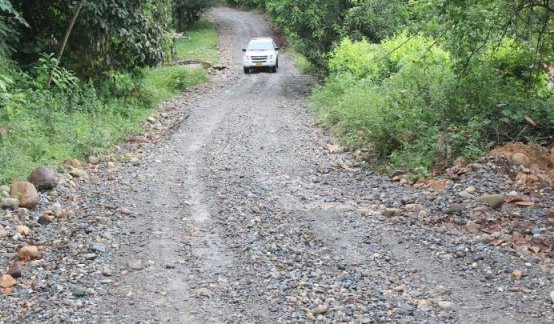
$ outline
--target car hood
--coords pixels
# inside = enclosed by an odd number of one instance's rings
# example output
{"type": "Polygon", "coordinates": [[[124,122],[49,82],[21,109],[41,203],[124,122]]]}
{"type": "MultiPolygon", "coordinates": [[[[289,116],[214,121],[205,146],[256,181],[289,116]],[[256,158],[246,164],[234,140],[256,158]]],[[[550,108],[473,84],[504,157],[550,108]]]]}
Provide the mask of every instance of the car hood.
{"type": "Polygon", "coordinates": [[[267,51],[247,51],[246,50],[245,55],[252,56],[263,56],[276,55],[276,51],[269,50],[267,51]]]}

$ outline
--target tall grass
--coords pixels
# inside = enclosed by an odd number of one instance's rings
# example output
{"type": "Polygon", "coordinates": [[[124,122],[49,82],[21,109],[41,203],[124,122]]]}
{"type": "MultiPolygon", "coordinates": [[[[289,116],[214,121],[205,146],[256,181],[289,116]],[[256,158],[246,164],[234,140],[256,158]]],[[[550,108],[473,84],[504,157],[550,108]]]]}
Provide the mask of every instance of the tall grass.
{"type": "Polygon", "coordinates": [[[177,39],[176,43],[177,59],[180,60],[190,60],[192,59],[205,61],[216,65],[219,61],[219,56],[217,48],[217,43],[216,32],[211,22],[207,18],[202,18],[184,32],[184,38],[177,39]]]}
{"type": "MultiPolygon", "coordinates": [[[[69,157],[82,159],[89,155],[99,154],[108,150],[124,140],[130,134],[140,131],[144,121],[156,108],[161,102],[177,95],[185,89],[209,80],[209,76],[204,69],[189,69],[183,66],[168,66],[146,69],[134,75],[114,73],[96,84],[80,82],[79,86],[69,91],[63,91],[55,88],[45,89],[36,86],[36,82],[9,64],[3,63],[0,67],[0,76],[7,75],[16,80],[3,95],[9,94],[10,99],[0,101],[0,128],[8,129],[9,135],[5,138],[0,138],[0,184],[8,182],[15,178],[25,179],[32,169],[40,165],[57,166],[69,157]]],[[[206,20],[202,20],[192,27],[194,41],[177,47],[179,57],[199,59],[217,62],[216,35],[213,25],[206,20]]]]}

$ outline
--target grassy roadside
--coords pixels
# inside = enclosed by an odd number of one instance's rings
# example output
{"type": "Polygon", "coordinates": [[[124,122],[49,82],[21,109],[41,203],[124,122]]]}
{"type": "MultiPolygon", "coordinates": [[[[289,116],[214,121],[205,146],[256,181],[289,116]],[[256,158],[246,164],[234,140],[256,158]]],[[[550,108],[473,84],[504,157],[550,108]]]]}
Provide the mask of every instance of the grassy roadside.
{"type": "MultiPolygon", "coordinates": [[[[207,71],[200,69],[190,69],[178,65],[145,69],[136,75],[115,74],[107,81],[95,86],[84,82],[70,91],[37,89],[29,78],[20,72],[11,70],[14,79],[21,80],[17,96],[12,97],[4,109],[0,109],[0,183],[6,183],[15,178],[25,179],[32,169],[40,165],[57,166],[70,157],[83,159],[87,156],[103,153],[121,142],[130,134],[140,130],[145,119],[152,114],[160,103],[177,95],[186,88],[208,81],[209,77],[207,71]]],[[[193,26],[189,33],[192,39],[180,41],[177,47],[177,56],[184,59],[198,59],[216,63],[219,59],[216,45],[216,34],[214,26],[208,21],[203,19],[193,26]]],[[[4,68],[4,72],[12,68],[4,68]]]]}
{"type": "Polygon", "coordinates": [[[216,65],[219,61],[219,56],[217,48],[217,38],[216,31],[211,22],[207,18],[202,18],[187,30],[184,34],[185,38],[176,40],[177,60],[187,60],[194,59],[208,62],[216,65]]]}

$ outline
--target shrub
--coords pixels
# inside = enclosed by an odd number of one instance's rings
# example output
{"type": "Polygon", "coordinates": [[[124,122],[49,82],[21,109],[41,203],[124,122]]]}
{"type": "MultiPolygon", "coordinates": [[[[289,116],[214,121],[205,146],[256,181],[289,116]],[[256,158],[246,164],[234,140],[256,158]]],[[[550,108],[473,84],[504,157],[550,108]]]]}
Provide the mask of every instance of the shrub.
{"type": "Polygon", "coordinates": [[[344,140],[344,144],[352,148],[372,146],[375,156],[382,160],[394,157],[392,161],[400,165],[408,166],[412,169],[428,169],[432,163],[435,154],[434,146],[442,129],[446,128],[450,119],[449,92],[455,83],[455,75],[453,71],[453,63],[448,53],[435,45],[432,39],[416,35],[402,34],[384,41],[381,45],[371,44],[364,41],[356,42],[344,39],[332,53],[329,62],[332,75],[324,86],[315,90],[312,100],[320,115],[344,140]]]}

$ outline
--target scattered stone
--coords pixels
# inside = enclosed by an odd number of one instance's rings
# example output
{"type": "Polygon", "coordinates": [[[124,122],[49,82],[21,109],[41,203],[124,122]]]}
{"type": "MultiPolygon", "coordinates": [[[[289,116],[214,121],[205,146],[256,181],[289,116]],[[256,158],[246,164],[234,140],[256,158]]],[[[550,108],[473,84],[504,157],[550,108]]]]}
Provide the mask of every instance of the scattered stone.
{"type": "Polygon", "coordinates": [[[86,288],[82,287],[75,287],[73,290],[73,295],[76,297],[85,297],[87,295],[87,291],[86,288]]]}
{"type": "Polygon", "coordinates": [[[71,168],[70,172],[69,173],[74,177],[81,178],[85,178],[87,177],[87,173],[83,169],[77,168],[71,168]]]}
{"type": "Polygon", "coordinates": [[[420,204],[408,204],[404,206],[404,209],[408,212],[416,212],[418,213],[423,210],[423,206],[420,204]]]}
{"type": "Polygon", "coordinates": [[[517,270],[513,272],[512,271],[511,277],[512,275],[512,279],[516,280],[520,280],[522,276],[522,271],[517,270]]]}
{"type": "Polygon", "coordinates": [[[51,217],[47,215],[41,215],[38,219],[37,221],[40,225],[45,226],[51,223],[52,223],[53,220],[52,217],[51,217]]]}
{"type": "Polygon", "coordinates": [[[450,205],[450,206],[446,208],[445,212],[449,214],[459,213],[463,211],[464,211],[465,207],[463,204],[455,203],[454,203],[450,205]]]}
{"type": "Polygon", "coordinates": [[[49,190],[54,188],[57,186],[58,182],[57,176],[53,170],[47,167],[42,166],[33,170],[31,174],[28,179],[32,184],[34,184],[37,189],[42,190],[49,190]]]}
{"type": "Polygon", "coordinates": [[[431,301],[427,299],[420,299],[422,300],[418,300],[418,303],[417,308],[422,311],[430,311],[433,309],[433,305],[431,301]]]}
{"type": "Polygon", "coordinates": [[[0,227],[0,239],[3,238],[5,238],[9,236],[9,232],[1,226],[0,227]]]}
{"type": "Polygon", "coordinates": [[[129,269],[137,271],[143,270],[145,267],[145,266],[142,260],[132,260],[127,263],[129,269]]]}
{"type": "Polygon", "coordinates": [[[415,309],[413,306],[407,303],[401,303],[399,306],[400,313],[403,314],[409,315],[413,313],[415,309]]]}
{"type": "Polygon", "coordinates": [[[423,210],[418,213],[418,217],[420,220],[424,220],[428,218],[428,213],[425,211],[423,210]]]}
{"type": "Polygon", "coordinates": [[[111,277],[113,274],[113,270],[108,266],[104,266],[104,268],[102,270],[102,275],[106,277],[111,277]]]}
{"type": "Polygon", "coordinates": [[[463,191],[470,194],[472,194],[476,192],[476,188],[474,186],[470,186],[468,187],[463,191]]]}
{"type": "Polygon", "coordinates": [[[125,215],[130,215],[131,213],[130,209],[124,207],[123,206],[120,210],[121,213],[125,215]]]}
{"type": "Polygon", "coordinates": [[[480,232],[481,226],[481,225],[474,221],[468,221],[465,225],[466,230],[469,232],[474,234],[480,232]]]}
{"type": "Polygon", "coordinates": [[[18,218],[21,222],[27,222],[30,218],[31,213],[30,212],[27,208],[19,208],[16,210],[16,214],[18,218]]]}
{"type": "Polygon", "coordinates": [[[0,288],[9,288],[14,286],[18,283],[17,282],[11,275],[7,274],[0,276],[0,288]]]}
{"type": "Polygon", "coordinates": [[[30,209],[35,208],[38,203],[39,199],[38,193],[35,187],[32,183],[23,181],[14,181],[11,186],[11,195],[19,200],[19,206],[30,209]]]}
{"type": "Polygon", "coordinates": [[[1,208],[12,209],[14,210],[18,208],[20,203],[18,199],[14,198],[2,198],[0,201],[0,206],[1,208]]]}
{"type": "Polygon", "coordinates": [[[20,259],[27,260],[40,259],[42,258],[42,254],[39,250],[37,246],[31,245],[30,245],[22,247],[18,252],[18,255],[20,259]]]}
{"type": "Polygon", "coordinates": [[[92,251],[104,253],[106,252],[106,246],[104,244],[100,243],[92,243],[89,249],[92,251]]]}
{"type": "Polygon", "coordinates": [[[89,253],[84,255],[85,259],[91,261],[89,260],[93,260],[97,258],[97,255],[93,253],[89,253]]]}
{"type": "Polygon", "coordinates": [[[383,216],[388,217],[392,217],[399,214],[400,210],[396,208],[385,208],[382,212],[383,216]]]}
{"type": "Polygon", "coordinates": [[[327,305],[318,305],[315,311],[313,312],[316,314],[323,314],[327,313],[327,312],[329,308],[327,305]]]}
{"type": "Polygon", "coordinates": [[[24,236],[26,236],[30,235],[31,231],[30,228],[24,225],[17,225],[16,228],[16,232],[24,236]]]}
{"type": "Polygon", "coordinates": [[[3,186],[0,186],[0,192],[7,192],[9,195],[10,191],[10,186],[5,185],[1,185],[3,186]]]}
{"type": "Polygon", "coordinates": [[[478,202],[483,203],[494,209],[496,209],[500,207],[504,202],[504,196],[499,194],[494,194],[490,195],[484,195],[478,198],[477,199],[478,202]]]}
{"type": "Polygon", "coordinates": [[[440,308],[444,310],[452,310],[454,308],[454,304],[452,302],[448,301],[438,301],[438,303],[437,303],[440,308]]]}
{"type": "Polygon", "coordinates": [[[196,294],[203,297],[208,297],[209,299],[212,295],[213,294],[212,291],[207,288],[200,288],[196,290],[196,294]]]}
{"type": "Polygon", "coordinates": [[[9,268],[7,272],[7,274],[12,276],[14,278],[20,278],[22,275],[22,270],[21,265],[17,262],[15,263],[13,263],[9,268]]]}

